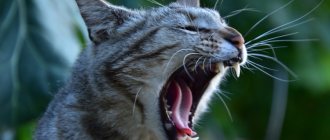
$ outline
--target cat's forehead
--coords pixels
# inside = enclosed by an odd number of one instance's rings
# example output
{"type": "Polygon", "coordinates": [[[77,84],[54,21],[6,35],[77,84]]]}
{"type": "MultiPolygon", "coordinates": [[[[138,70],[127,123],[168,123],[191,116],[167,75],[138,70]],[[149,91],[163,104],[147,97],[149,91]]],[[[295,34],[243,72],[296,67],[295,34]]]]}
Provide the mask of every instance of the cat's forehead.
{"type": "Polygon", "coordinates": [[[197,26],[201,28],[211,28],[218,29],[228,25],[222,21],[220,14],[216,11],[211,9],[206,8],[194,7],[188,7],[180,5],[175,3],[176,4],[172,4],[167,7],[157,9],[161,12],[155,13],[154,12],[155,17],[160,15],[161,16],[162,17],[160,21],[157,21],[166,24],[190,25],[197,26]],[[156,16],[155,14],[160,14],[156,16]]]}

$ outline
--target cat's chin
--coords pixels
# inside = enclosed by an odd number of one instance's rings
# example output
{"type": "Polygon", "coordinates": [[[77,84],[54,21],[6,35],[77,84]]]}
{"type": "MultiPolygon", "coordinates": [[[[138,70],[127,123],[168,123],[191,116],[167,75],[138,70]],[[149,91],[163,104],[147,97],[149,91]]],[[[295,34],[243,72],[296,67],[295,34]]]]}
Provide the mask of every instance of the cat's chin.
{"type": "Polygon", "coordinates": [[[239,63],[229,63],[231,62],[222,62],[212,63],[208,65],[203,65],[187,67],[182,67],[175,71],[168,79],[166,83],[161,91],[160,100],[160,107],[161,115],[163,126],[169,139],[184,140],[198,140],[198,135],[193,129],[193,122],[195,116],[201,114],[194,114],[199,113],[198,108],[201,100],[204,95],[214,83],[212,81],[221,75],[225,74],[226,67],[232,66],[239,75],[239,63]]]}

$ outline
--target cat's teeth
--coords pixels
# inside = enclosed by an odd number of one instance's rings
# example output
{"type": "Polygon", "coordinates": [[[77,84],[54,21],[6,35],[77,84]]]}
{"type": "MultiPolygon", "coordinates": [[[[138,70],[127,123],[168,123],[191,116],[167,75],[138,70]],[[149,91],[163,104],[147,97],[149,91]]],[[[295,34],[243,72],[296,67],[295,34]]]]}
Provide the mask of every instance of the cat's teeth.
{"type": "Polygon", "coordinates": [[[221,73],[219,72],[224,71],[224,67],[223,63],[216,63],[215,66],[216,64],[215,69],[216,74],[217,73],[221,73]]]}
{"type": "Polygon", "coordinates": [[[198,140],[200,138],[198,137],[191,137],[187,135],[186,135],[182,137],[177,138],[179,139],[177,140],[198,140]]]}
{"type": "Polygon", "coordinates": [[[168,115],[171,115],[172,113],[172,111],[166,111],[168,115]]]}
{"type": "Polygon", "coordinates": [[[237,78],[238,77],[240,76],[240,67],[239,63],[235,63],[232,67],[234,68],[237,78]]]}
{"type": "Polygon", "coordinates": [[[193,140],[198,140],[199,138],[200,137],[196,137],[192,138],[189,139],[193,140]]]}

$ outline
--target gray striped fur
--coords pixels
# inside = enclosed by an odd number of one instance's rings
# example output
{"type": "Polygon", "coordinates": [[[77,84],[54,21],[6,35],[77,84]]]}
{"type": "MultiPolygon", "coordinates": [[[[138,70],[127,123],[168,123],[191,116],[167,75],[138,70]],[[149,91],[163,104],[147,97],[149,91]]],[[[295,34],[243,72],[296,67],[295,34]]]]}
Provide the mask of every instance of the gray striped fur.
{"type": "MultiPolygon", "coordinates": [[[[213,53],[209,46],[200,42],[209,40],[212,33],[212,39],[219,41],[218,51],[221,51],[221,43],[229,32],[226,32],[230,27],[223,23],[219,14],[214,10],[198,7],[200,2],[191,0],[186,1],[180,0],[167,6],[140,11],[127,9],[123,7],[115,6],[100,0],[77,0],[78,7],[87,26],[91,43],[82,53],[75,64],[71,77],[66,86],[57,93],[44,115],[39,122],[34,139],[39,140],[135,140],[164,140],[168,139],[163,129],[160,117],[158,104],[160,91],[170,74],[182,65],[184,56],[190,53],[196,53],[200,55],[192,55],[189,59],[195,58],[205,55],[202,53],[213,53]],[[206,30],[198,33],[178,28],[190,24],[206,30]]],[[[196,120],[204,110],[210,96],[205,98],[196,113],[196,120]]]]}

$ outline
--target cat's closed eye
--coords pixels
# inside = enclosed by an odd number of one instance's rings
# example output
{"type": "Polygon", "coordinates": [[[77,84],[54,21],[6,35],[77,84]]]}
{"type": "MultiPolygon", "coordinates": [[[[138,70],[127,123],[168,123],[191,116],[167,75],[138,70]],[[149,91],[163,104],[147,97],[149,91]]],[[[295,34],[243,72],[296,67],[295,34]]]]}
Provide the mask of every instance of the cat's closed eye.
{"type": "Polygon", "coordinates": [[[189,26],[179,26],[176,28],[189,31],[194,32],[210,32],[210,30],[209,29],[197,27],[192,25],[187,25],[189,26]]]}

